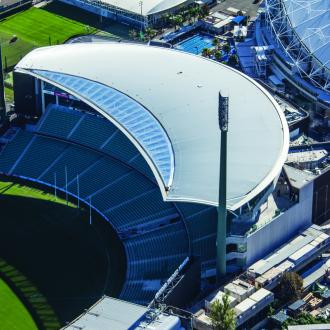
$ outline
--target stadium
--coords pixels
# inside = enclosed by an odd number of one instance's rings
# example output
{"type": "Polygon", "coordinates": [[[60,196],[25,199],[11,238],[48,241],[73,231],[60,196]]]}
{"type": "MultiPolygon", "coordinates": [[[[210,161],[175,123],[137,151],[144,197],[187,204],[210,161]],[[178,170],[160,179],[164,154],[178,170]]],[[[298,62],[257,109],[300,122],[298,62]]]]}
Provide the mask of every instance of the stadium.
{"type": "Polygon", "coordinates": [[[138,1],[132,2],[128,0],[122,0],[118,1],[110,0],[101,1],[81,0],[59,0],[65,3],[75,6],[103,17],[107,18],[133,26],[146,28],[150,25],[154,25],[166,15],[172,14],[176,12],[181,8],[187,6],[194,2],[191,0],[164,0],[154,1],[150,0],[144,1],[138,1]]]}
{"type": "Polygon", "coordinates": [[[257,28],[257,37],[259,46],[267,46],[274,47],[274,60],[270,65],[272,72],[290,88],[286,92],[295,96],[301,96],[309,102],[308,108],[321,115],[325,121],[330,104],[330,98],[329,94],[330,88],[330,70],[329,66],[330,52],[328,16],[330,5],[329,1],[315,0],[311,1],[299,0],[267,0],[265,4],[265,13],[260,25],[257,28]]]}
{"type": "MultiPolygon", "coordinates": [[[[207,59],[170,49],[122,43],[109,43],[81,44],[77,43],[36,49],[23,58],[17,65],[14,72],[15,110],[20,119],[21,128],[11,127],[3,136],[0,157],[0,171],[3,175],[42,185],[74,197],[98,213],[113,229],[123,246],[126,260],[126,270],[118,298],[128,301],[148,305],[162,285],[187,257],[197,256],[201,263],[201,277],[207,278],[215,275],[217,212],[219,188],[220,133],[218,125],[218,92],[229,95],[228,169],[227,205],[229,216],[236,225],[231,226],[227,240],[227,268],[229,272],[246,268],[262,251],[247,250],[246,237],[242,236],[243,227],[248,231],[258,217],[260,207],[273,191],[288,153],[289,132],[283,113],[269,93],[251,79],[236,70],[207,59]]],[[[283,230],[281,223],[277,223],[278,231],[291,234],[298,229],[293,219],[283,230]]],[[[273,237],[262,241],[270,250],[274,244],[273,237]]],[[[272,237],[276,236],[272,227],[272,237]]]]}

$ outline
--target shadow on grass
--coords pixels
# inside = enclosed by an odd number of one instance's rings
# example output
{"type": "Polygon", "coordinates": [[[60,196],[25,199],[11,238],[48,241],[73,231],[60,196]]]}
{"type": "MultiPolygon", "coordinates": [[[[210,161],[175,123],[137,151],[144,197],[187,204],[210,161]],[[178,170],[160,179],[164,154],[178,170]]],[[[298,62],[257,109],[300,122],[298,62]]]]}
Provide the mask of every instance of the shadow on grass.
{"type": "Polygon", "coordinates": [[[47,300],[29,280],[15,268],[2,259],[0,259],[0,278],[4,279],[9,286],[12,290],[25,306],[34,320],[38,328],[39,329],[52,330],[56,330],[60,328],[60,323],[55,313],[52,308],[48,303],[47,300]]]}
{"type": "MultiPolygon", "coordinates": [[[[97,214],[93,214],[93,224],[89,225],[89,212],[53,202],[33,198],[5,195],[0,193],[1,224],[0,245],[0,257],[8,262],[12,267],[6,268],[6,263],[0,264],[0,272],[5,273],[19,290],[22,294],[27,295],[30,305],[44,325],[44,329],[59,329],[57,321],[62,325],[78,316],[105,294],[116,297],[120,293],[125,276],[126,264],[124,249],[119,239],[109,224],[97,214]]],[[[10,183],[7,184],[2,190],[10,188],[10,183]]]]}
{"type": "Polygon", "coordinates": [[[52,2],[41,9],[48,11],[52,13],[81,23],[97,29],[102,30],[124,39],[128,39],[130,27],[126,25],[119,23],[109,19],[103,18],[101,22],[100,16],[77,7],[56,1],[52,2]]]}

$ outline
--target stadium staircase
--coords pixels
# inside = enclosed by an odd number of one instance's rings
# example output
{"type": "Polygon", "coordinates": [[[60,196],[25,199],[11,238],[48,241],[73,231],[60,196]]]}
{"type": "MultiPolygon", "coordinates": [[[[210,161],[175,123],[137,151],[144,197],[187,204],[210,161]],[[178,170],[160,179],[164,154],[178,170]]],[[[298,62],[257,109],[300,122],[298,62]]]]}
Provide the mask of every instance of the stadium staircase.
{"type": "Polygon", "coordinates": [[[126,279],[120,298],[126,300],[147,305],[163,283],[189,254],[200,255],[203,263],[208,263],[215,258],[216,208],[186,203],[165,203],[149,166],[132,143],[128,140],[124,134],[108,121],[98,115],[54,105],[49,105],[46,112],[40,120],[34,132],[19,130],[15,137],[7,143],[0,153],[0,172],[7,175],[13,175],[32,180],[63,190],[74,196],[78,196],[79,185],[79,198],[86,203],[91,203],[94,209],[106,218],[121,238],[125,248],[127,259],[126,279]]]}

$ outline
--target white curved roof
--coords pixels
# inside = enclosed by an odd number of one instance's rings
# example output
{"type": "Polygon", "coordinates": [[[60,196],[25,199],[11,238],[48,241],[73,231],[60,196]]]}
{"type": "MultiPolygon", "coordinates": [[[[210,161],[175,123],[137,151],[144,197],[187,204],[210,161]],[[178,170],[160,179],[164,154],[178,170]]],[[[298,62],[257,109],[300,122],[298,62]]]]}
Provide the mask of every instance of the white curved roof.
{"type": "Polygon", "coordinates": [[[301,41],[310,52],[314,56],[327,68],[330,69],[330,0],[283,0],[290,23],[292,27],[296,32],[301,41]]]}
{"type": "MultiPolygon", "coordinates": [[[[191,0],[142,0],[142,16],[146,16],[162,12],[178,6],[182,4],[192,2],[191,0]]],[[[122,9],[139,15],[141,14],[141,6],[139,0],[134,1],[128,0],[102,0],[102,2],[122,9]]]]}
{"type": "Polygon", "coordinates": [[[16,67],[17,71],[28,73],[54,84],[79,98],[93,107],[120,128],[137,147],[146,159],[155,175],[165,200],[174,201],[189,201],[217,205],[218,199],[220,132],[218,126],[218,93],[228,94],[230,98],[228,145],[228,181],[227,204],[229,209],[235,209],[255,196],[265,188],[277,177],[286,159],[288,148],[288,129],[283,113],[275,101],[263,88],[241,73],[228,67],[204,58],[174,50],[121,43],[97,43],[93,44],[74,44],[41,48],[33,51],[20,61],[16,67]],[[170,158],[164,161],[172,171],[169,187],[165,183],[155,157],[150,153],[149,146],[121,122],[123,117],[117,118],[107,109],[105,104],[98,103],[96,89],[88,94],[84,88],[79,88],[87,82],[97,86],[101,85],[109,89],[118,91],[150,113],[162,128],[163,132],[170,142],[174,160],[171,165],[170,158]],[[74,82],[76,76],[82,80],[74,82]],[[57,79],[53,73],[60,74],[57,79]],[[71,77],[75,78],[69,83],[71,77]]]}

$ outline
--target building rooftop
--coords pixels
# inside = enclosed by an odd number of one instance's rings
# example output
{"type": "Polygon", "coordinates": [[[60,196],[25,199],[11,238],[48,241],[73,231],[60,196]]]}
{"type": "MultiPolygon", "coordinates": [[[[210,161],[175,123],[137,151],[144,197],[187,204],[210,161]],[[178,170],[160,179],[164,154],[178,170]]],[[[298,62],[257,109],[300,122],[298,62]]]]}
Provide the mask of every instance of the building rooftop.
{"type": "Polygon", "coordinates": [[[307,325],[292,325],[288,326],[288,330],[330,330],[330,325],[328,324],[309,324],[307,325]]]}
{"type": "MultiPolygon", "coordinates": [[[[219,290],[220,291],[215,291],[212,293],[205,299],[206,301],[205,307],[208,309],[210,308],[210,304],[211,304],[217,300],[222,301],[222,299],[225,294],[223,291],[219,290]]],[[[230,306],[234,306],[237,302],[237,300],[233,297],[229,295],[228,296],[230,306]]]]}
{"type": "Polygon", "coordinates": [[[244,300],[235,307],[236,314],[239,315],[250,309],[250,308],[256,304],[257,303],[253,300],[249,298],[248,298],[244,300]]]}
{"type": "Polygon", "coordinates": [[[262,301],[262,300],[270,295],[272,295],[272,292],[263,288],[260,288],[260,289],[253,293],[249,298],[255,301],[256,302],[262,301]]]}
{"type": "Polygon", "coordinates": [[[261,284],[265,282],[273,279],[280,275],[282,272],[281,270],[275,267],[272,268],[257,278],[256,277],[256,282],[260,283],[261,284]]]}
{"type": "Polygon", "coordinates": [[[284,245],[264,259],[261,259],[257,262],[249,267],[248,271],[257,275],[263,275],[273,267],[283,263],[286,259],[290,257],[290,259],[297,260],[303,255],[307,253],[314,248],[310,243],[316,239],[320,237],[325,239],[328,238],[328,235],[324,234],[321,230],[317,225],[313,225],[289,242],[284,245]]]}
{"type": "Polygon", "coordinates": [[[283,324],[289,317],[284,311],[281,311],[276,314],[271,316],[271,319],[275,321],[275,322],[279,324],[283,324]]]}
{"type": "Polygon", "coordinates": [[[290,183],[293,188],[299,189],[301,188],[311,181],[312,181],[317,177],[312,173],[310,172],[305,170],[301,170],[294,167],[285,164],[283,168],[290,183]]]}
{"type": "Polygon", "coordinates": [[[85,329],[92,330],[109,329],[126,330],[145,315],[148,309],[145,307],[113,298],[107,297],[103,297],[97,302],[71,323],[63,328],[67,330],[85,329]]]}
{"type": "Polygon", "coordinates": [[[255,291],[255,287],[247,282],[243,281],[239,279],[236,279],[224,286],[224,291],[230,295],[233,295],[237,297],[242,297],[246,295],[250,295],[251,293],[255,291]]]}
{"type": "Polygon", "coordinates": [[[141,7],[139,1],[119,0],[102,0],[103,3],[120,8],[124,10],[138,15],[142,15],[145,16],[160,13],[167,10],[185,3],[190,3],[186,0],[144,0],[141,7]]]}
{"type": "Polygon", "coordinates": [[[299,300],[298,300],[288,306],[288,310],[289,309],[293,311],[295,311],[299,309],[307,303],[303,300],[301,299],[299,300]]]}
{"type": "Polygon", "coordinates": [[[294,163],[302,163],[319,161],[326,158],[328,154],[328,152],[324,149],[321,149],[317,150],[313,150],[298,152],[293,152],[288,154],[288,157],[287,162],[294,163]]]}
{"type": "Polygon", "coordinates": [[[33,51],[22,59],[14,69],[18,72],[29,74],[50,83],[82,100],[111,121],[128,137],[146,159],[156,177],[165,200],[172,201],[186,201],[214,205],[218,204],[220,133],[218,125],[218,94],[229,95],[228,168],[228,180],[227,205],[229,209],[236,209],[261,192],[277,177],[287,156],[289,137],[287,124],[282,111],[270,94],[252,79],[229,67],[207,59],[175,50],[134,44],[112,43],[102,43],[86,44],[80,43],[41,48],[33,51]],[[155,139],[150,139],[149,130],[152,130],[155,139]],[[128,106],[134,114],[129,113],[128,106]],[[111,103],[112,98],[118,100],[111,103]]]}
{"type": "Polygon", "coordinates": [[[178,317],[158,312],[154,310],[150,310],[146,307],[110,297],[105,296],[97,302],[76,319],[62,329],[71,330],[83,329],[94,330],[106,329],[123,330],[131,329],[142,330],[155,330],[176,329],[180,329],[180,320],[178,317]]]}

